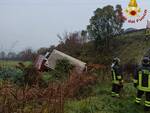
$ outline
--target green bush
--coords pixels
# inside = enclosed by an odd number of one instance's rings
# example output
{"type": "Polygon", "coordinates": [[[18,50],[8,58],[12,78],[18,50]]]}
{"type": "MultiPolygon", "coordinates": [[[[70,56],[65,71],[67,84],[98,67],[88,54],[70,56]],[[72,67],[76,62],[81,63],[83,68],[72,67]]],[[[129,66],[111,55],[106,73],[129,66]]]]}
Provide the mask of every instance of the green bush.
{"type": "Polygon", "coordinates": [[[53,73],[53,77],[54,76],[59,79],[60,78],[66,78],[69,73],[70,70],[73,69],[73,65],[69,64],[71,63],[66,59],[61,59],[63,60],[57,60],[56,63],[55,72],[53,73]]]}
{"type": "Polygon", "coordinates": [[[50,71],[42,73],[40,84],[42,87],[47,87],[50,82],[54,82],[56,79],[57,78],[53,77],[53,73],[55,73],[53,71],[50,71]]]}
{"type": "Polygon", "coordinates": [[[21,70],[11,67],[1,67],[0,72],[0,79],[3,80],[9,80],[19,85],[20,84],[22,83],[23,79],[23,72],[21,70]]]}
{"type": "MultiPolygon", "coordinates": [[[[0,80],[7,80],[12,82],[20,86],[21,86],[26,82],[28,81],[25,81],[25,75],[27,78],[27,74],[28,74],[27,71],[28,70],[22,70],[12,67],[1,67],[0,70],[0,80]]],[[[47,86],[49,82],[56,79],[56,78],[52,76],[57,72],[52,71],[50,72],[45,72],[42,74],[42,78],[40,82],[42,85],[47,86]]],[[[35,73],[30,73],[30,75],[28,75],[29,76],[31,76],[35,73]]],[[[33,79],[35,78],[30,78],[33,79]]]]}
{"type": "Polygon", "coordinates": [[[60,72],[67,73],[69,73],[70,69],[74,68],[73,67],[67,59],[61,59],[63,60],[58,60],[56,61],[56,65],[55,69],[60,72]]]}

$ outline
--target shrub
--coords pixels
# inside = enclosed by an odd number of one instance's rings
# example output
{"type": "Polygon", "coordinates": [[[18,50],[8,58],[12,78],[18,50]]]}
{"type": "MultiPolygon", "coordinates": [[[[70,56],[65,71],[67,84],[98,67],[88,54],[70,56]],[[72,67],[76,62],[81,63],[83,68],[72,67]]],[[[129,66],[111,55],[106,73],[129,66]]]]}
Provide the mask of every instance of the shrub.
{"type": "Polygon", "coordinates": [[[48,87],[49,83],[51,83],[57,80],[56,79],[53,75],[55,73],[53,71],[50,71],[42,73],[40,84],[41,87],[48,87]]]}
{"type": "Polygon", "coordinates": [[[57,60],[56,63],[56,68],[55,69],[61,72],[68,73],[69,73],[70,69],[74,68],[73,67],[67,59],[63,59],[61,60],[57,60]]]}
{"type": "Polygon", "coordinates": [[[9,67],[1,67],[0,72],[0,79],[3,80],[9,80],[17,84],[23,83],[22,82],[23,72],[20,70],[15,68],[9,67]]]}
{"type": "Polygon", "coordinates": [[[73,69],[73,65],[71,65],[69,61],[67,59],[63,59],[61,60],[57,60],[56,62],[55,73],[52,74],[57,78],[66,78],[69,73],[70,70],[73,69]]]}
{"type": "Polygon", "coordinates": [[[4,66],[0,68],[0,79],[3,80],[7,80],[12,82],[20,86],[22,85],[26,85],[27,84],[31,86],[32,85],[38,84],[41,79],[40,72],[32,65],[26,66],[22,63],[20,63],[16,66],[17,68],[12,67],[8,67],[4,66]]]}

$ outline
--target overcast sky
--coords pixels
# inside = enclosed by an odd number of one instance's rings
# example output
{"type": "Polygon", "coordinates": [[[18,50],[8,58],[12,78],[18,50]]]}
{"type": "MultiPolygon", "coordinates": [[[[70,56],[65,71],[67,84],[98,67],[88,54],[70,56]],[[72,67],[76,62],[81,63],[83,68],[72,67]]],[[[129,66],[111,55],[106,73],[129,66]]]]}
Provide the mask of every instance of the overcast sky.
{"type": "MultiPolygon", "coordinates": [[[[130,0],[0,0],[0,51],[4,50],[5,51],[20,51],[26,48],[31,48],[35,50],[41,47],[48,47],[53,44],[57,45],[59,40],[57,37],[57,34],[63,34],[64,32],[68,32],[79,31],[83,29],[86,29],[86,27],[89,23],[89,20],[92,15],[94,10],[99,7],[101,8],[102,7],[109,4],[114,6],[117,4],[121,4],[124,9],[126,8],[130,0]]],[[[141,22],[137,24],[131,24],[125,23],[124,28],[132,27],[139,28],[144,28],[146,25],[146,21],[150,16],[148,11],[148,14],[145,19],[141,22]]],[[[150,9],[150,0],[137,0],[137,1],[139,5],[142,10],[146,9],[150,9]]]]}

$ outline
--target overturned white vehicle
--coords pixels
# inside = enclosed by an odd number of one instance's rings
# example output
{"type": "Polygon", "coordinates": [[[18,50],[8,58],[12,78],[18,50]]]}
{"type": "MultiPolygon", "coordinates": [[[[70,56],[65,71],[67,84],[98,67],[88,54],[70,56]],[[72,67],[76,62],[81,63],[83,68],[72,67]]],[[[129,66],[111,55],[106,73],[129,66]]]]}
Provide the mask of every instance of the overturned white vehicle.
{"type": "Polygon", "coordinates": [[[64,52],[57,51],[59,50],[54,49],[51,54],[47,53],[45,56],[41,55],[39,55],[35,62],[35,66],[39,71],[43,71],[47,68],[52,69],[54,70],[56,65],[57,60],[61,60],[66,59],[70,62],[69,63],[73,65],[78,72],[82,72],[82,71],[86,70],[86,63],[79,60],[75,58],[63,53],[64,52]]]}

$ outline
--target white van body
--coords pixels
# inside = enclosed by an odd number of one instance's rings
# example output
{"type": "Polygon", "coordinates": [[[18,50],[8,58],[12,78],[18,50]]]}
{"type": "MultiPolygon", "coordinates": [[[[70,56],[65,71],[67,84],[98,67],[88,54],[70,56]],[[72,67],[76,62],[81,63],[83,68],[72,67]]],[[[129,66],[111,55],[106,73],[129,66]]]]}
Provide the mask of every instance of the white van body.
{"type": "Polygon", "coordinates": [[[82,72],[85,68],[86,70],[86,63],[79,60],[68,55],[63,53],[64,52],[57,51],[59,50],[54,49],[50,55],[45,63],[45,66],[52,69],[55,69],[56,63],[57,60],[66,59],[70,62],[70,65],[71,63],[74,67],[75,65],[75,69],[76,67],[77,71],[82,72]]]}

